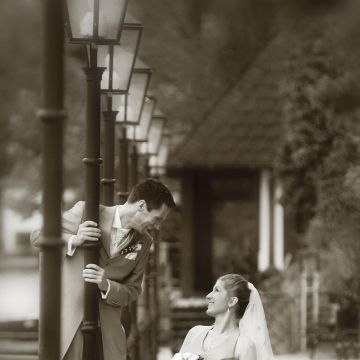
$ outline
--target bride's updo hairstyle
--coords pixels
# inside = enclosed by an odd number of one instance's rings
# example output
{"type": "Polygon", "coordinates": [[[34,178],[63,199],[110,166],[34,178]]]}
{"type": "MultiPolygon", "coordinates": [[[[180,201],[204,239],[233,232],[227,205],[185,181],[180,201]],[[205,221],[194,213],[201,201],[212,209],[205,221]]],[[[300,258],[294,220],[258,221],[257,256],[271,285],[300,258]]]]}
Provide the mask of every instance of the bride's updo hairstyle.
{"type": "Polygon", "coordinates": [[[240,275],[236,274],[228,274],[221,276],[218,280],[222,281],[224,287],[229,294],[234,297],[238,297],[238,302],[235,308],[235,313],[238,319],[241,319],[244,314],[249,301],[251,291],[248,287],[248,281],[240,275]]]}

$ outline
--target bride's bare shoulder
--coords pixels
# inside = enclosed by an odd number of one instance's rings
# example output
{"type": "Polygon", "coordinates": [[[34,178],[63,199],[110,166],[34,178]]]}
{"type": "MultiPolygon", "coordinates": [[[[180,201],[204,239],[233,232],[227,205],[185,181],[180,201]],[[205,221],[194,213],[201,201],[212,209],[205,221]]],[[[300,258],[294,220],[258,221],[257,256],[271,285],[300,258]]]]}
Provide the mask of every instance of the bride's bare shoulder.
{"type": "Polygon", "coordinates": [[[210,326],[197,325],[193,327],[189,330],[188,334],[191,334],[194,335],[208,330],[212,327],[210,326]]]}
{"type": "Polygon", "coordinates": [[[188,345],[189,344],[196,339],[206,332],[210,327],[208,326],[197,325],[197,326],[192,327],[188,332],[185,338],[180,352],[185,349],[188,345]]]}

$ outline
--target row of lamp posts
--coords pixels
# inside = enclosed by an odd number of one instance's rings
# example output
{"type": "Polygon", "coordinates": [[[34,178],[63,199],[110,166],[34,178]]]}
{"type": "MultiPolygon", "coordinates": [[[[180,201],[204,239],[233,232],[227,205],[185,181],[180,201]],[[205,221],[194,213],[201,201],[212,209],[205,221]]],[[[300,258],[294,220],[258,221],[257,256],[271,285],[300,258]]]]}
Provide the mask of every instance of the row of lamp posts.
{"type": "MultiPolygon", "coordinates": [[[[66,0],[65,5],[62,1],[44,0],[43,11],[43,103],[38,117],[42,119],[44,148],[43,171],[44,185],[43,194],[44,226],[40,249],[40,272],[41,292],[40,297],[39,352],[40,360],[58,360],[60,355],[60,318],[61,250],[62,246],[61,231],[62,168],[63,125],[65,114],[63,103],[64,94],[63,75],[64,22],[71,43],[85,45],[87,52],[85,72],[87,85],[86,96],[86,154],[83,160],[85,167],[85,220],[99,222],[100,182],[102,186],[102,204],[110,206],[114,204],[115,180],[115,134],[119,133],[118,176],[118,201],[121,205],[127,200],[129,173],[129,152],[131,152],[130,182],[132,186],[138,182],[138,165],[139,155],[146,158],[146,168],[154,167],[156,176],[166,160],[169,135],[164,131],[166,119],[157,107],[156,99],[147,93],[152,71],[137,56],[143,26],[126,12],[128,0],[66,0]],[[102,160],[100,156],[101,108],[103,108],[103,169],[100,181],[102,160]]],[[[98,345],[98,316],[97,287],[86,282],[83,325],[83,360],[97,360],[100,356],[98,345]]],[[[130,357],[136,360],[140,358],[137,325],[137,304],[133,303],[125,320],[125,328],[129,329],[130,357]]],[[[85,264],[98,262],[98,244],[84,243],[85,264]]],[[[155,247],[150,274],[145,278],[156,287],[156,261],[157,245],[155,247]]],[[[151,343],[156,345],[156,334],[153,330],[151,343]]],[[[155,358],[156,351],[153,345],[152,353],[155,358]]],[[[144,288],[149,292],[148,283],[144,288]]]]}

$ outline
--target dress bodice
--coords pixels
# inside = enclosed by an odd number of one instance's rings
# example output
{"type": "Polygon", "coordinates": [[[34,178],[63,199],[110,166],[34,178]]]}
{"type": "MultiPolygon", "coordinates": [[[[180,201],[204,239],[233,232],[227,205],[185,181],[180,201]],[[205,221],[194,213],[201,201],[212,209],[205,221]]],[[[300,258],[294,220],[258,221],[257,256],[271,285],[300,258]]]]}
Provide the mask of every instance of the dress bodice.
{"type": "Polygon", "coordinates": [[[256,354],[253,342],[248,338],[245,334],[241,335],[237,332],[217,336],[216,338],[211,340],[211,344],[206,348],[204,346],[206,338],[213,326],[195,326],[189,331],[179,352],[184,353],[188,352],[202,356],[206,360],[256,360],[256,354]]]}
{"type": "Polygon", "coordinates": [[[190,352],[202,356],[206,360],[235,360],[235,350],[239,335],[238,333],[226,334],[217,336],[206,349],[204,345],[209,332],[212,328],[212,326],[196,326],[190,330],[186,338],[180,351],[181,353],[190,352]]]}

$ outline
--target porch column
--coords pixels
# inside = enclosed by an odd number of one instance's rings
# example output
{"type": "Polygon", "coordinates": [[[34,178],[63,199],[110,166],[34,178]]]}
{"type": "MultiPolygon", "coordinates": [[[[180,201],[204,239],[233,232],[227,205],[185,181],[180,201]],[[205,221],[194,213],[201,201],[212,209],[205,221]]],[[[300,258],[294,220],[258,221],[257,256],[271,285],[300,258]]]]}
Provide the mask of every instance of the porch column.
{"type": "Polygon", "coordinates": [[[276,178],[274,186],[274,195],[273,210],[274,214],[273,219],[273,229],[274,249],[273,247],[274,255],[274,266],[279,270],[284,270],[284,211],[283,206],[279,203],[282,195],[282,187],[280,181],[276,178]]]}
{"type": "Polygon", "coordinates": [[[259,185],[259,242],[258,263],[258,267],[259,271],[264,271],[269,268],[270,262],[270,252],[271,230],[271,173],[269,169],[262,169],[261,171],[259,185]]]}

